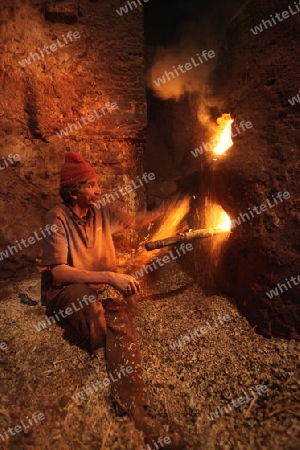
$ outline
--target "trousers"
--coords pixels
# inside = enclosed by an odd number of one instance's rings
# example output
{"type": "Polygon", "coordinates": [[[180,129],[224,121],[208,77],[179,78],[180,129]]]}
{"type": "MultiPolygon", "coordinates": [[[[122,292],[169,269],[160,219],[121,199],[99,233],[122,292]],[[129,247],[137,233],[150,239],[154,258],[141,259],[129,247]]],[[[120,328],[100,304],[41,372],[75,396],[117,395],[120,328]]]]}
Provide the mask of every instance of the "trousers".
{"type": "Polygon", "coordinates": [[[125,412],[129,413],[135,406],[148,406],[148,398],[145,383],[142,376],[141,357],[134,331],[130,310],[122,299],[107,299],[100,301],[97,290],[84,283],[73,283],[62,287],[49,289],[47,293],[45,304],[52,311],[66,310],[69,306],[74,312],[65,318],[83,338],[89,341],[91,350],[95,354],[103,347],[105,347],[106,362],[107,372],[113,375],[123,367],[131,366],[133,370],[115,382],[111,384],[111,391],[114,402],[125,412]],[[83,303],[82,300],[85,295],[90,296],[96,296],[96,301],[83,303]]]}

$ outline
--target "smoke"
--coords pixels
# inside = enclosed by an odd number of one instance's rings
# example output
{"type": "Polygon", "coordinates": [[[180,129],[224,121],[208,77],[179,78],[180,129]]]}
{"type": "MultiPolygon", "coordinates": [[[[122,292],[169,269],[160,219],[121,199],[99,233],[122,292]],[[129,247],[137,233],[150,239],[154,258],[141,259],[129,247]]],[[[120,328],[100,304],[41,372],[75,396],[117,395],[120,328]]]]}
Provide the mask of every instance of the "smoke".
{"type": "Polygon", "coordinates": [[[213,47],[208,48],[202,45],[197,45],[193,42],[188,43],[184,41],[178,45],[166,48],[160,47],[157,50],[155,61],[148,74],[147,79],[147,86],[152,89],[157,97],[165,99],[174,98],[177,100],[186,93],[199,92],[205,90],[205,86],[214,64],[214,60],[210,59],[200,64],[197,54],[201,55],[202,50],[215,51],[213,47]],[[179,65],[183,66],[188,63],[192,64],[192,69],[182,73],[178,68],[179,65]],[[174,74],[174,79],[170,74],[168,79],[165,72],[174,74]],[[160,82],[159,80],[165,79],[165,83],[160,82]],[[193,58],[195,65],[190,61],[193,58]]]}
{"type": "MultiPolygon", "coordinates": [[[[147,85],[153,92],[155,96],[164,99],[168,99],[172,98],[178,101],[184,94],[195,92],[199,93],[200,97],[205,98],[209,92],[209,79],[218,61],[218,56],[221,50],[221,46],[224,35],[229,22],[233,16],[245,2],[245,0],[231,0],[229,5],[220,0],[218,0],[200,17],[196,17],[191,21],[183,23],[179,31],[179,40],[177,44],[165,47],[158,47],[151,67],[147,73],[147,85]],[[172,72],[176,74],[175,70],[180,65],[184,65],[191,62],[191,57],[198,62],[197,53],[201,54],[203,50],[209,51],[213,50],[216,56],[212,59],[209,59],[199,66],[193,68],[185,73],[177,72],[180,75],[173,77],[169,75],[170,81],[165,75],[165,83],[157,83],[158,79],[163,77],[166,72],[172,72]]],[[[199,120],[203,123],[209,122],[209,118],[206,112],[207,105],[202,103],[199,120]]],[[[195,14],[198,8],[195,5],[195,14]]]]}

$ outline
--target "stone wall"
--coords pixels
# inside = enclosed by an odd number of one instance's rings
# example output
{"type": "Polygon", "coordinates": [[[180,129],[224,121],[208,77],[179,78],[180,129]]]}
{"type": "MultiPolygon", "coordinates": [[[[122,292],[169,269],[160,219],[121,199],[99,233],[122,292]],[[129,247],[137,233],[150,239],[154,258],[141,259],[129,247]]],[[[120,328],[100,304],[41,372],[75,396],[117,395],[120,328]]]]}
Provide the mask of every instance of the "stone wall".
{"type": "MultiPolygon", "coordinates": [[[[143,8],[134,8],[122,16],[117,15],[116,9],[125,3],[121,0],[112,2],[83,0],[79,3],[75,0],[51,2],[35,0],[1,2],[0,78],[1,82],[0,109],[0,157],[18,153],[21,158],[1,171],[1,188],[0,219],[1,223],[0,246],[1,251],[14,244],[17,239],[26,238],[43,225],[43,218],[47,210],[60,201],[58,194],[59,171],[66,151],[79,152],[94,165],[101,181],[103,193],[125,185],[141,173],[146,119],[146,105],[144,83],[143,27],[143,8]],[[118,108],[110,114],[106,108],[102,117],[98,118],[107,102],[117,104],[118,108]],[[58,136],[63,129],[67,131],[63,137],[58,136]],[[88,115],[94,115],[89,122],[88,115]],[[27,57],[29,62],[21,62],[27,57]]],[[[1,261],[1,278],[5,279],[28,267],[41,253],[41,243],[37,243],[29,248],[1,261]]],[[[144,207],[145,191],[141,188],[130,193],[119,202],[120,206],[132,213],[144,207]]]]}
{"type": "Polygon", "coordinates": [[[233,219],[253,208],[269,201],[273,206],[249,219],[245,215],[241,225],[235,227],[223,253],[219,268],[220,279],[218,284],[236,299],[241,310],[257,330],[269,336],[278,335],[295,338],[299,332],[299,312],[300,284],[296,286],[290,278],[300,276],[299,233],[300,218],[299,137],[300,121],[298,104],[292,106],[288,100],[299,93],[299,31],[300,13],[291,16],[255,35],[249,30],[262,21],[292,8],[293,12],[298,11],[293,3],[287,0],[273,0],[269,2],[251,0],[245,4],[231,21],[217,70],[214,75],[214,94],[223,100],[222,110],[232,112],[237,124],[242,120],[252,121],[253,128],[234,140],[234,145],[225,157],[218,160],[216,171],[213,195],[233,219]],[[279,192],[289,192],[290,198],[275,205],[273,198],[279,192]],[[265,294],[277,287],[277,283],[285,284],[272,299],[265,294]]]}

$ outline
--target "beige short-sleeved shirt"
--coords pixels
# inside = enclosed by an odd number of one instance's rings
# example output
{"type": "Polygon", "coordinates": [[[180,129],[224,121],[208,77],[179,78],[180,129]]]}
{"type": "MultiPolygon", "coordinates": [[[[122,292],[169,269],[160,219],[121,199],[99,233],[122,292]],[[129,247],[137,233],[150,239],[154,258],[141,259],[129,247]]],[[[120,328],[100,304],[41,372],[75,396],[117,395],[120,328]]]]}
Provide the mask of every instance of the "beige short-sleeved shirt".
{"type": "Polygon", "coordinates": [[[91,206],[85,219],[79,218],[70,207],[60,203],[46,214],[45,224],[56,225],[58,228],[56,232],[49,235],[43,240],[43,266],[51,266],[65,264],[69,265],[78,269],[94,271],[116,271],[116,262],[115,249],[112,237],[112,234],[129,226],[130,220],[130,216],[123,212],[115,210],[107,206],[96,208],[91,206]]]}

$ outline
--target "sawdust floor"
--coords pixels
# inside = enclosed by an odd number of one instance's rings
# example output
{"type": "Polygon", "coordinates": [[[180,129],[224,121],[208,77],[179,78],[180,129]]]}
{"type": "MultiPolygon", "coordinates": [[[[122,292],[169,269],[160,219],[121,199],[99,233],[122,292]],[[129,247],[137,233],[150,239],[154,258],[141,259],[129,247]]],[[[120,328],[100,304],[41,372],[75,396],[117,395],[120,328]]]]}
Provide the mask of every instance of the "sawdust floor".
{"type": "MultiPolygon", "coordinates": [[[[166,433],[170,430],[181,432],[188,442],[187,450],[237,449],[298,450],[300,446],[299,423],[299,351],[299,343],[277,339],[266,339],[255,333],[233,304],[228,299],[217,296],[205,297],[197,285],[174,263],[163,267],[158,279],[148,284],[143,279],[143,289],[134,320],[143,356],[144,376],[148,386],[151,404],[150,413],[164,424],[166,433]],[[195,337],[185,344],[173,350],[169,346],[177,339],[205,325],[208,320],[212,329],[195,337]],[[242,396],[245,403],[212,420],[207,416],[213,411],[242,396]],[[256,385],[267,385],[268,393],[252,398],[249,389],[256,385]],[[212,318],[225,314],[230,315],[231,321],[217,327],[212,318]]],[[[1,323],[0,345],[4,341],[9,348],[0,351],[1,384],[0,433],[23,422],[28,428],[4,441],[0,438],[0,449],[20,449],[45,450],[49,449],[100,450],[137,450],[145,448],[141,433],[137,432],[127,416],[120,417],[115,414],[110,398],[109,386],[76,403],[71,397],[91,383],[106,377],[104,357],[98,361],[92,359],[85,344],[67,330],[55,324],[39,332],[34,326],[44,318],[45,308],[40,305],[39,276],[35,275],[25,281],[8,283],[2,286],[0,307],[1,323]],[[17,294],[22,292],[39,301],[37,307],[21,304],[17,294]],[[27,418],[35,412],[44,413],[45,419],[34,426],[28,426],[27,418]]]]}

